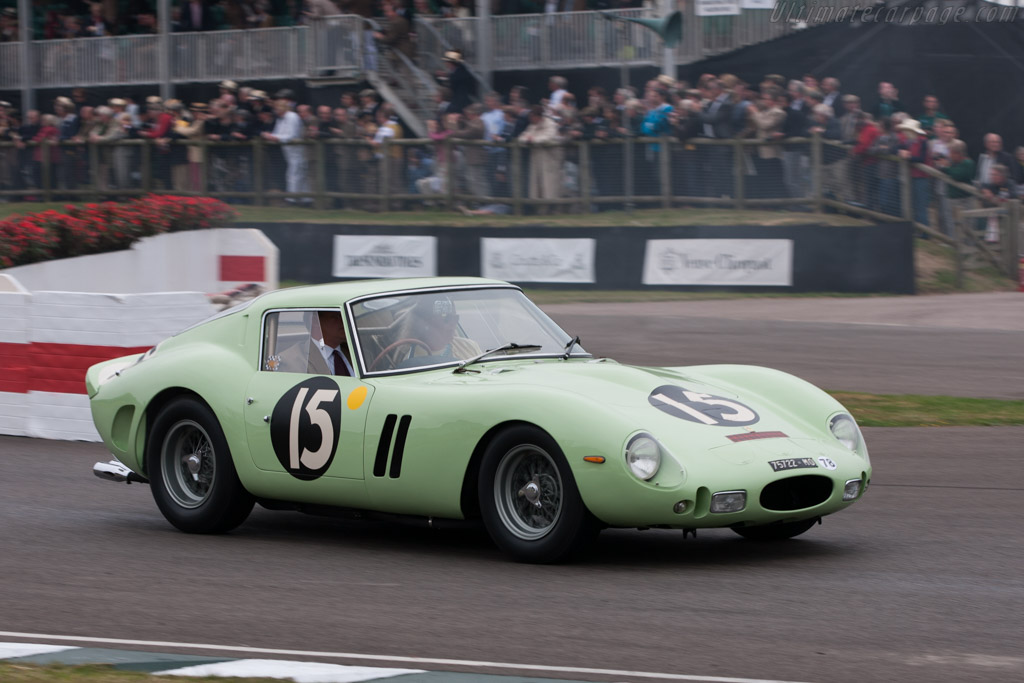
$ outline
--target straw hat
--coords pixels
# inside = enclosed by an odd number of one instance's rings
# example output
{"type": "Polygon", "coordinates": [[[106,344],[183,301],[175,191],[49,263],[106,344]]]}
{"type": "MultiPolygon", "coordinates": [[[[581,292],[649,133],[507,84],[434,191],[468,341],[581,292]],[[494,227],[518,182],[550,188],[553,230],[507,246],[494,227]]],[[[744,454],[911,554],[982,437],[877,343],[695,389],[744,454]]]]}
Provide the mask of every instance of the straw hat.
{"type": "Polygon", "coordinates": [[[108,105],[114,107],[123,107],[127,106],[127,102],[123,99],[119,98],[112,98],[108,100],[108,105]]]}
{"type": "Polygon", "coordinates": [[[203,102],[194,102],[189,105],[189,109],[193,111],[208,111],[208,105],[203,102]]]}
{"type": "Polygon", "coordinates": [[[64,96],[56,97],[55,103],[58,105],[68,107],[74,107],[73,101],[68,97],[64,96]]]}
{"type": "Polygon", "coordinates": [[[225,80],[220,82],[219,88],[234,91],[238,91],[238,84],[231,80],[225,80]]]}
{"type": "Polygon", "coordinates": [[[146,105],[158,105],[163,103],[162,99],[159,96],[153,95],[146,97],[146,105]]]}
{"type": "Polygon", "coordinates": [[[463,57],[461,53],[455,50],[451,50],[445,52],[443,56],[443,61],[449,61],[455,63],[460,63],[463,61],[463,57]]]}
{"type": "Polygon", "coordinates": [[[922,136],[928,135],[921,127],[918,121],[913,119],[908,119],[897,125],[897,130],[908,130],[922,136]]]}

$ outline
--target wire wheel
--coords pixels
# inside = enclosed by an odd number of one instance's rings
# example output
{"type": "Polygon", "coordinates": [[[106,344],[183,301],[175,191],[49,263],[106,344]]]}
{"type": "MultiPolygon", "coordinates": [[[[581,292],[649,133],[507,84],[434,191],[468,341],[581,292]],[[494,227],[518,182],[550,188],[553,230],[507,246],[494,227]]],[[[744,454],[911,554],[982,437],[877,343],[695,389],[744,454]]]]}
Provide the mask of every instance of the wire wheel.
{"type": "Polygon", "coordinates": [[[161,468],[163,479],[167,492],[175,503],[183,508],[190,509],[198,508],[209,499],[216,475],[216,460],[213,444],[206,430],[195,421],[186,419],[175,423],[167,433],[164,439],[161,451],[161,468]]]}
{"type": "Polygon", "coordinates": [[[508,531],[519,539],[531,541],[543,538],[556,526],[562,514],[564,490],[562,479],[557,466],[551,455],[536,445],[524,444],[510,449],[501,459],[494,478],[494,498],[498,515],[502,523],[508,531]]]}

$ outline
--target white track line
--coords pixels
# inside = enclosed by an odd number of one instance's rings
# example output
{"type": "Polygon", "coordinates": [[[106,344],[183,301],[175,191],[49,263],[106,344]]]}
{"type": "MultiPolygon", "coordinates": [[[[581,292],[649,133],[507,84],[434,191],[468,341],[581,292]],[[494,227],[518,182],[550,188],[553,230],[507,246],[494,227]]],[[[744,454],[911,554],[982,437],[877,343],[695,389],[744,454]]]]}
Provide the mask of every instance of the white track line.
{"type": "Polygon", "coordinates": [[[158,641],[89,637],[0,631],[0,637],[6,637],[115,645],[125,645],[160,648],[176,648],[257,654],[396,662],[420,665],[434,665],[499,669],[553,673],[584,674],[604,676],[683,681],[696,681],[708,683],[798,683],[793,681],[693,675],[563,666],[537,665],[450,659],[379,655],[300,650],[281,649],[158,641]]]}

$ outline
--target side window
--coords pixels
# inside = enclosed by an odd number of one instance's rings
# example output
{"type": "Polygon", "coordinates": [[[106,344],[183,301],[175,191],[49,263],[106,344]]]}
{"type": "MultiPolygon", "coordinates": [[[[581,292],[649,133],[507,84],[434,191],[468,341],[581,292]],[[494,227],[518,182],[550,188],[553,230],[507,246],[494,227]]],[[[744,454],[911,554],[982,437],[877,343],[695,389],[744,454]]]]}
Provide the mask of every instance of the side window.
{"type": "Polygon", "coordinates": [[[310,353],[321,353],[313,344],[313,340],[322,338],[318,317],[314,311],[282,311],[269,313],[264,318],[262,356],[259,368],[264,371],[302,373],[308,374],[317,372],[310,364],[310,353]]]}

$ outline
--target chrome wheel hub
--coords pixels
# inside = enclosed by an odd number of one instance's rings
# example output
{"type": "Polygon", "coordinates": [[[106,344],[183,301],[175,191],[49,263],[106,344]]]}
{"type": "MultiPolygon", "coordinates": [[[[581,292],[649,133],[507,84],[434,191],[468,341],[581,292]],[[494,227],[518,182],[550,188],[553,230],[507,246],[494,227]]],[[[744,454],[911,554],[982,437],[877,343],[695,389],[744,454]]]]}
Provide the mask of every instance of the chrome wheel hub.
{"type": "Polygon", "coordinates": [[[216,462],[212,441],[202,426],[191,420],[182,420],[171,427],[164,439],[161,452],[161,471],[163,482],[167,492],[176,504],[187,509],[194,509],[203,504],[210,496],[216,473],[216,462]]]}
{"type": "Polygon", "coordinates": [[[496,471],[493,492],[499,518],[508,531],[522,540],[537,540],[544,537],[554,529],[561,516],[563,504],[563,484],[556,464],[552,456],[542,449],[532,444],[525,444],[511,449],[502,459],[496,471]]]}
{"type": "Polygon", "coordinates": [[[517,496],[524,497],[531,504],[539,508],[544,507],[540,500],[541,494],[540,487],[536,481],[531,481],[518,492],[517,496]]]}
{"type": "Polygon", "coordinates": [[[194,453],[184,458],[184,463],[192,477],[194,481],[198,481],[199,474],[202,462],[200,455],[194,453]]]}

